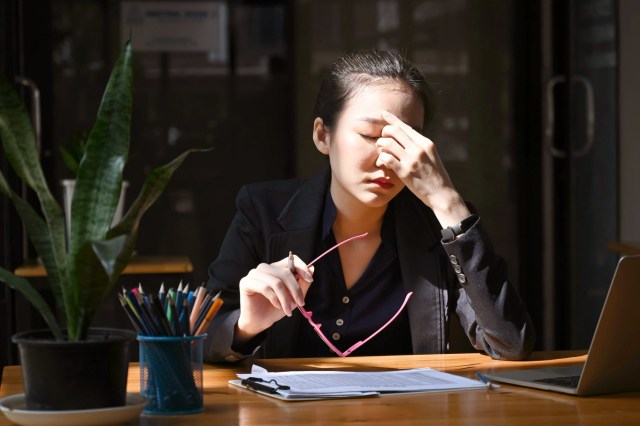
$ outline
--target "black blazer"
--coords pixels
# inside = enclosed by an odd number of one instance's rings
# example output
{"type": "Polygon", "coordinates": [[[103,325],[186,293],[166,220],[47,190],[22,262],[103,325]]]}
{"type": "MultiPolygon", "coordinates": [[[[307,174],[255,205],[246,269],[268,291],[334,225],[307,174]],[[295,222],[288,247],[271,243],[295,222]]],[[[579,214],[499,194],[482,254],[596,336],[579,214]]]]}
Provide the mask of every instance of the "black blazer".
{"type": "MultiPolygon", "coordinates": [[[[414,292],[406,307],[410,323],[414,354],[460,352],[475,348],[497,359],[522,359],[531,352],[534,338],[533,328],[525,307],[515,290],[507,280],[506,267],[502,259],[495,254],[479,220],[466,232],[451,243],[441,243],[440,223],[431,210],[405,188],[396,198],[395,224],[399,260],[406,292],[414,292]],[[454,263],[460,267],[459,273],[454,272],[454,263]]],[[[266,182],[247,185],[240,190],[236,202],[238,211],[229,228],[217,258],[209,267],[209,290],[222,291],[223,307],[210,325],[205,345],[205,359],[212,361],[235,361],[247,355],[232,351],[233,330],[239,315],[239,280],[261,262],[271,263],[286,257],[292,248],[301,259],[309,261],[313,258],[321,224],[324,199],[331,175],[328,170],[308,181],[298,180],[266,182]]],[[[255,339],[258,348],[255,356],[268,358],[290,357],[298,329],[306,321],[297,310],[291,317],[285,317],[255,339]]]]}

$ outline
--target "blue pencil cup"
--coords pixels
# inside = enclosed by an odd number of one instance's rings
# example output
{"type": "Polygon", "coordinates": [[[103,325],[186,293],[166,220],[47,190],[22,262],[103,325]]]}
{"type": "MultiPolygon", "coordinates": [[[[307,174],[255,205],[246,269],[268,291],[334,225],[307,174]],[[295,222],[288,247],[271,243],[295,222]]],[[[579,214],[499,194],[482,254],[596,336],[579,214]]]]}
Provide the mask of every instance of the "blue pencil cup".
{"type": "Polygon", "coordinates": [[[145,414],[163,414],[172,415],[196,413],[203,411],[203,340],[206,335],[175,337],[161,337],[138,335],[140,359],[140,393],[148,399],[148,403],[144,410],[145,414]]]}

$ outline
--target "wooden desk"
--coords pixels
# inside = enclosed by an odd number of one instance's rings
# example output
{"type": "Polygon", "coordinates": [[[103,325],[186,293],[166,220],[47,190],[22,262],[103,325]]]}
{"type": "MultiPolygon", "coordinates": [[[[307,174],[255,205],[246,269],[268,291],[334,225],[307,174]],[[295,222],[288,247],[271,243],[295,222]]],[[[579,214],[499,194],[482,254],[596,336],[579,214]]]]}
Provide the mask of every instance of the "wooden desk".
{"type": "Polygon", "coordinates": [[[615,252],[619,253],[623,255],[640,255],[640,242],[631,242],[617,241],[613,241],[608,243],[608,249],[615,252]]]}
{"type": "MultiPolygon", "coordinates": [[[[381,397],[303,402],[282,402],[228,385],[227,381],[235,376],[236,372],[248,372],[248,365],[236,367],[205,365],[204,386],[205,409],[203,413],[186,416],[141,416],[139,423],[145,425],[201,424],[206,425],[259,425],[412,424],[462,424],[485,425],[610,424],[621,425],[640,424],[640,392],[584,398],[505,385],[497,389],[386,396],[381,397]]],[[[570,365],[585,361],[584,351],[535,353],[528,362],[495,361],[484,355],[473,354],[331,358],[260,360],[255,362],[273,371],[296,369],[306,370],[313,369],[372,370],[429,367],[470,377],[477,371],[485,372],[527,366],[570,365]]],[[[22,392],[21,371],[18,366],[5,367],[0,390],[0,397],[22,392]]],[[[128,391],[139,392],[139,369],[137,364],[131,364],[128,391]]],[[[11,424],[3,415],[0,419],[0,426],[11,424]]]]}
{"type": "MultiPolygon", "coordinates": [[[[134,256],[123,272],[123,274],[153,274],[176,273],[189,273],[193,271],[193,267],[191,262],[187,256],[134,256]]],[[[30,260],[15,270],[16,275],[24,277],[42,277],[46,276],[46,271],[42,265],[34,260],[30,260]]]]}

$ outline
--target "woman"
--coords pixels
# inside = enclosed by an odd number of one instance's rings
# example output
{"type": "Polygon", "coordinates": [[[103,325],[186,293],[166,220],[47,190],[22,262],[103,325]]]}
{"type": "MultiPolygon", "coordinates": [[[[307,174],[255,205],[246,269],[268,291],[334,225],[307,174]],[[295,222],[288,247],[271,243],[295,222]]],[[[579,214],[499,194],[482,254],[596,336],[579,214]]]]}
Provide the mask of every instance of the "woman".
{"type": "Polygon", "coordinates": [[[533,330],[524,305],[507,279],[505,263],[495,254],[477,215],[473,214],[451,182],[432,141],[421,134],[429,116],[431,99],[422,73],[395,52],[364,51],[346,55],[335,62],[321,87],[314,114],[313,140],[319,152],[329,157],[328,170],[307,181],[297,180],[260,183],[244,186],[237,197],[238,211],[228,231],[217,259],[210,266],[209,290],[222,290],[223,308],[209,328],[206,355],[210,361],[235,361],[253,353],[261,357],[326,356],[354,351],[358,355],[443,353],[472,347],[498,359],[522,359],[532,350],[533,330]],[[338,243],[366,232],[366,236],[349,241],[310,266],[310,261],[338,243]]]}

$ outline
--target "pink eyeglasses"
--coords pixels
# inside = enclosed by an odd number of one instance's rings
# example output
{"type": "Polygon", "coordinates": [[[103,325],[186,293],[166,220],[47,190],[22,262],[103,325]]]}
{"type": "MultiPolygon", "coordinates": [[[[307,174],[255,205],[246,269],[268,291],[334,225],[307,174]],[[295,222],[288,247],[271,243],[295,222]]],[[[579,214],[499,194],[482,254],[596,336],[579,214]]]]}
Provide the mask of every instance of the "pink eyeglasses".
{"type": "MultiPolygon", "coordinates": [[[[303,306],[298,306],[298,308],[301,313],[307,320],[324,343],[334,352],[341,357],[345,357],[347,356],[370,340],[378,334],[394,321],[404,308],[412,294],[410,291],[405,298],[404,301],[397,312],[382,326],[376,331],[364,340],[359,341],[343,352],[338,349],[322,332],[320,329],[323,324],[315,323],[312,319],[312,312],[306,310],[303,306]]],[[[335,249],[342,245],[357,239],[365,237],[368,233],[357,235],[340,242],[323,253],[306,266],[310,266],[335,249]]],[[[291,252],[289,264],[291,270],[294,270],[292,264],[293,260],[291,252]]],[[[294,273],[296,279],[298,279],[300,275],[294,273]]]]}

